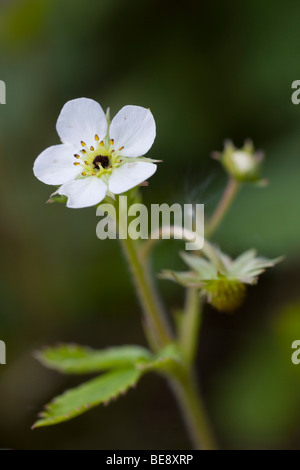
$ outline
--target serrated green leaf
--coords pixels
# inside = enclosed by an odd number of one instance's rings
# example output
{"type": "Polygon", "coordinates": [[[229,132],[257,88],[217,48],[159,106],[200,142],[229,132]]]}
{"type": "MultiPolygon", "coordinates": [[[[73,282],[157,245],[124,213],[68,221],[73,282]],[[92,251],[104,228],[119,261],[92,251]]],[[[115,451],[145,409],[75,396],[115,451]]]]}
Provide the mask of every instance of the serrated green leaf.
{"type": "Polygon", "coordinates": [[[134,368],[109,372],[68,391],[57,397],[46,407],[46,411],[40,414],[41,418],[34,424],[33,428],[54,425],[71,419],[86,412],[90,409],[103,403],[106,404],[111,400],[117,398],[119,394],[124,394],[129,388],[135,386],[142,373],[142,372],[134,368]]]}
{"type": "Polygon", "coordinates": [[[49,368],[57,370],[64,373],[82,374],[103,371],[110,369],[121,368],[127,368],[136,364],[145,363],[154,357],[147,349],[136,345],[130,346],[113,347],[105,350],[95,350],[77,345],[61,345],[53,348],[47,348],[36,353],[37,359],[44,365],[49,368]]]}

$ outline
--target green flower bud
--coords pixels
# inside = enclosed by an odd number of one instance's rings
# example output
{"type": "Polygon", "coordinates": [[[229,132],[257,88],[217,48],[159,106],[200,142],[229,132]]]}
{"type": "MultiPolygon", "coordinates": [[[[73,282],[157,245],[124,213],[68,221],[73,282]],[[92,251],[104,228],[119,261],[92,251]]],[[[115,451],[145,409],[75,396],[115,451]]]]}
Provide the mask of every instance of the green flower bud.
{"type": "Polygon", "coordinates": [[[243,182],[256,182],[260,179],[261,167],[263,156],[262,152],[255,152],[252,142],[247,141],[241,149],[237,149],[231,141],[225,142],[225,147],[223,153],[214,153],[214,157],[219,159],[227,173],[237,180],[243,182]]]}

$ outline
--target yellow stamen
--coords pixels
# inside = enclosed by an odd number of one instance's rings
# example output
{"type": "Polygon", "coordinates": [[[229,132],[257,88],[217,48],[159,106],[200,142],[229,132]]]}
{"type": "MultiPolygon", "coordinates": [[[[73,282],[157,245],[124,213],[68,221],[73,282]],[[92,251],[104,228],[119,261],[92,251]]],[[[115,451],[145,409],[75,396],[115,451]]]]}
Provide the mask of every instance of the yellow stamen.
{"type": "Polygon", "coordinates": [[[86,164],[84,165],[89,165],[89,162],[87,161],[83,162],[86,164]]]}
{"type": "Polygon", "coordinates": [[[87,153],[86,150],[83,149],[81,150],[82,154],[86,154],[87,153]]]}
{"type": "Polygon", "coordinates": [[[121,146],[119,149],[119,151],[122,151],[124,148],[124,146],[121,146]]]}
{"type": "Polygon", "coordinates": [[[81,141],[81,145],[82,147],[86,147],[86,143],[83,141],[81,141]]]}
{"type": "Polygon", "coordinates": [[[110,145],[113,145],[114,143],[114,139],[111,139],[110,141],[110,145]]]}
{"type": "Polygon", "coordinates": [[[74,157],[78,159],[80,158],[78,154],[74,154],[74,157]]]}
{"type": "Polygon", "coordinates": [[[94,138],[95,138],[95,141],[99,141],[99,136],[96,134],[94,138]]]}
{"type": "Polygon", "coordinates": [[[81,174],[82,176],[86,176],[86,172],[82,172],[81,174]]]}
{"type": "Polygon", "coordinates": [[[91,151],[94,151],[94,147],[92,145],[90,148],[91,151]]]}
{"type": "Polygon", "coordinates": [[[104,143],[103,140],[102,140],[99,145],[103,147],[104,147],[104,143]]]}
{"type": "Polygon", "coordinates": [[[81,164],[79,162],[76,162],[72,163],[76,166],[81,164]]]}

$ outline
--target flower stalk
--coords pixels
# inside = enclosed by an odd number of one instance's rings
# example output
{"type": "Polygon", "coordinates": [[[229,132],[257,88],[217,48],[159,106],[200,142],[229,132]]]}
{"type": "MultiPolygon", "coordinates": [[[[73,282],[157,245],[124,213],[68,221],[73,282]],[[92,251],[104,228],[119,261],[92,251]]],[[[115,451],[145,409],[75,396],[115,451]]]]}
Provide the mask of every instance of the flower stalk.
{"type": "Polygon", "coordinates": [[[180,409],[189,435],[195,450],[212,450],[216,449],[216,445],[204,405],[201,398],[201,395],[198,389],[194,374],[188,367],[183,373],[169,379],[169,382],[175,396],[180,409]]]}
{"type": "Polygon", "coordinates": [[[201,300],[199,294],[198,289],[191,287],[187,289],[185,306],[182,320],[180,330],[180,334],[179,341],[186,359],[188,363],[192,364],[195,359],[197,351],[199,330],[201,323],[201,300]]]}
{"type": "Polygon", "coordinates": [[[172,333],[156,291],[149,271],[148,263],[143,260],[133,240],[128,237],[125,239],[120,239],[123,251],[130,267],[134,282],[141,305],[146,318],[145,324],[147,329],[150,329],[149,333],[152,339],[153,337],[152,343],[154,343],[154,338],[156,343],[160,348],[169,344],[172,340],[172,333]]]}
{"type": "MultiPolygon", "coordinates": [[[[139,254],[137,249],[133,240],[129,238],[120,240],[126,258],[130,267],[137,293],[147,320],[146,324],[151,325],[150,332],[145,336],[155,338],[155,343],[161,347],[165,346],[173,341],[172,334],[159,300],[149,272],[148,266],[139,254]]],[[[189,434],[192,440],[195,449],[213,449],[215,446],[210,429],[202,401],[198,392],[193,374],[190,371],[188,361],[180,372],[172,371],[168,372],[168,381],[175,395],[189,434]]],[[[197,343],[198,329],[196,326],[199,321],[199,312],[195,309],[196,303],[194,297],[193,301],[194,305],[189,305],[189,317],[186,327],[184,342],[185,346],[189,345],[188,350],[189,361],[191,361],[196,351],[197,343]]]]}
{"type": "MultiPolygon", "coordinates": [[[[190,298],[187,302],[187,314],[182,335],[182,346],[186,352],[186,361],[177,369],[172,368],[167,374],[168,381],[176,398],[189,434],[195,449],[211,449],[215,447],[203,404],[197,389],[194,377],[190,370],[190,364],[194,358],[197,346],[198,329],[200,321],[198,293],[190,292],[190,298]]],[[[146,336],[152,348],[159,349],[174,341],[170,326],[168,322],[151,277],[147,260],[142,255],[135,242],[129,237],[124,237],[125,229],[121,224],[119,219],[119,230],[122,234],[120,241],[131,271],[136,289],[146,320],[144,324],[146,328],[146,336]]]]}
{"type": "Polygon", "coordinates": [[[224,218],[227,213],[229,209],[241,186],[241,183],[234,178],[230,176],[227,186],[219,203],[216,209],[211,218],[208,222],[206,231],[206,235],[208,238],[212,236],[224,218]]]}

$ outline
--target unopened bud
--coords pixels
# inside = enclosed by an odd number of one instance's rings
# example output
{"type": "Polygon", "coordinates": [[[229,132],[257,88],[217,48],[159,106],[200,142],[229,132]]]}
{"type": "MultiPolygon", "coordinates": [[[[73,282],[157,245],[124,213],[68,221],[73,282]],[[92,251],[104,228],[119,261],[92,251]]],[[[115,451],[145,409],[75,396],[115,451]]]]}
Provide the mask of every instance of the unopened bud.
{"type": "Polygon", "coordinates": [[[226,142],[224,150],[218,157],[226,171],[237,180],[243,182],[257,182],[260,177],[261,164],[263,159],[263,154],[255,151],[251,142],[246,142],[243,148],[237,150],[231,142],[226,142]]]}

